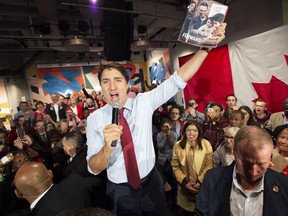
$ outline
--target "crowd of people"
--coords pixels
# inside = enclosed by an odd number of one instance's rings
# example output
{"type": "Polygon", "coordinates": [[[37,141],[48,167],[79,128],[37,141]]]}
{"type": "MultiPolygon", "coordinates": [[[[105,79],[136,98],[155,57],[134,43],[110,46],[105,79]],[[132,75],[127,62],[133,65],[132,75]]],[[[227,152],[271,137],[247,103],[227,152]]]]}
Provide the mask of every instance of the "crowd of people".
{"type": "MultiPolygon", "coordinates": [[[[2,121],[0,131],[0,158],[2,158],[0,164],[0,191],[0,209],[1,215],[8,215],[29,207],[30,197],[27,202],[17,198],[14,194],[15,183],[14,178],[19,168],[23,165],[30,162],[37,162],[45,165],[46,169],[51,171],[51,180],[55,184],[59,184],[68,177],[76,174],[86,179],[93,178],[95,185],[93,189],[92,206],[87,199],[88,205],[82,205],[79,207],[95,207],[108,208],[105,198],[106,178],[106,172],[96,177],[88,172],[87,167],[86,155],[87,155],[86,137],[87,117],[97,109],[102,108],[106,104],[100,92],[93,91],[91,95],[84,89],[75,96],[69,98],[53,93],[51,95],[51,103],[45,103],[39,100],[33,104],[23,101],[19,102],[18,112],[13,116],[9,114],[5,116],[5,120],[9,120],[11,130],[7,130],[2,121]],[[7,160],[11,153],[14,154],[7,160]]],[[[54,215],[59,209],[65,210],[65,205],[62,207],[53,211],[47,211],[46,215],[54,215]]],[[[41,182],[34,182],[33,184],[41,184],[41,182]]],[[[68,205],[71,207],[77,207],[77,205],[68,205]]],[[[72,189],[75,185],[69,185],[72,189]]],[[[43,181],[42,177],[39,181],[43,181]]]]}
{"type": "MultiPolygon", "coordinates": [[[[0,131],[0,152],[1,156],[0,169],[0,210],[2,215],[72,215],[72,211],[90,214],[94,212],[104,215],[147,215],[168,216],[171,212],[175,215],[268,215],[288,215],[287,183],[288,163],[288,97],[283,102],[283,111],[271,114],[267,109],[267,103],[262,99],[256,100],[253,112],[248,106],[237,107],[237,97],[233,94],[227,95],[225,109],[219,101],[208,102],[203,113],[197,110],[199,97],[187,99],[186,109],[173,102],[166,102],[181,89],[185,88],[187,81],[193,77],[209,53],[208,49],[200,49],[189,61],[163,83],[147,92],[141,93],[134,97],[129,97],[129,78],[124,67],[116,62],[99,66],[98,77],[101,88],[101,94],[94,91],[90,96],[83,88],[83,93],[67,98],[51,93],[51,103],[46,104],[38,100],[32,107],[26,102],[20,102],[19,111],[13,116],[7,115],[11,128],[10,132],[2,125],[0,131]],[[111,123],[113,111],[119,113],[119,124],[111,123]]],[[[219,25],[219,38],[223,39],[226,25],[219,25]]]]}

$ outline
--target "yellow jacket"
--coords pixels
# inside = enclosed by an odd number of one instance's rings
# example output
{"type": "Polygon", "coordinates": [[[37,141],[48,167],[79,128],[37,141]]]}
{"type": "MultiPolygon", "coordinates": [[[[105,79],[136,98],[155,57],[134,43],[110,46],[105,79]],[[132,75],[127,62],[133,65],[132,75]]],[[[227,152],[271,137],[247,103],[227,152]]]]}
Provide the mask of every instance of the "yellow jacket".
{"type": "Polygon", "coordinates": [[[172,163],[171,163],[173,171],[178,183],[177,200],[177,204],[184,209],[188,211],[193,212],[195,207],[195,202],[188,201],[187,196],[182,189],[182,182],[185,177],[188,181],[191,180],[195,182],[202,182],[206,173],[209,169],[213,168],[213,164],[212,157],[213,151],[210,143],[208,140],[202,139],[202,144],[203,148],[201,151],[198,147],[194,141],[191,145],[187,141],[185,149],[182,149],[180,145],[180,141],[176,142],[174,146],[173,151],[172,163]],[[190,161],[186,162],[187,160],[187,151],[191,150],[191,146],[193,151],[193,156],[194,161],[190,161]],[[192,177],[190,172],[188,170],[187,164],[190,170],[193,169],[194,174],[192,177]],[[188,172],[190,176],[187,176],[188,172]]]}

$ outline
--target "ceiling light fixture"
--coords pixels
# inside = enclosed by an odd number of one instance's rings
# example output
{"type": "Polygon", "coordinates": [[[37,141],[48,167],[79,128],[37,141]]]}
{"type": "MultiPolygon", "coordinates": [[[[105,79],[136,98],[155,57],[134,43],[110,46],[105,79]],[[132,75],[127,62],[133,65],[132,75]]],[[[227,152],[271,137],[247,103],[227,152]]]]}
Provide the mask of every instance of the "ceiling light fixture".
{"type": "Polygon", "coordinates": [[[140,25],[137,27],[138,37],[138,41],[136,41],[132,42],[130,46],[130,50],[133,52],[137,52],[146,50],[151,47],[151,45],[149,41],[144,39],[144,38],[147,34],[147,27],[142,25],[140,25]]]}
{"type": "Polygon", "coordinates": [[[63,42],[63,46],[67,51],[76,52],[85,52],[89,50],[90,45],[88,41],[84,39],[81,39],[76,37],[74,38],[68,39],[63,42]]]}

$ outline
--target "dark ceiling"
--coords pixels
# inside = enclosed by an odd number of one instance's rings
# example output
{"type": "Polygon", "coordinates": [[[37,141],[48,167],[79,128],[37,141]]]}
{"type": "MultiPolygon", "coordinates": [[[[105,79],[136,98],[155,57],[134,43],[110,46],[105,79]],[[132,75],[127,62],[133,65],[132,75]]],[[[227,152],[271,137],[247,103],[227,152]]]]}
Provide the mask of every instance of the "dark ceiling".
{"type": "MultiPolygon", "coordinates": [[[[151,49],[163,48],[168,47],[168,43],[176,43],[181,26],[186,13],[187,0],[99,0],[96,7],[89,4],[89,0],[0,0],[0,76],[12,76],[23,75],[26,68],[32,64],[45,63],[96,62],[103,58],[114,60],[129,60],[131,55],[130,50],[130,43],[141,38],[147,40],[151,43],[151,49]],[[71,46],[71,42],[78,42],[77,46],[71,46]]],[[[229,6],[226,21],[228,25],[226,32],[226,43],[266,31],[279,26],[283,25],[282,6],[282,0],[274,0],[273,3],[269,0],[216,0],[229,6]]]]}
{"type": "Polygon", "coordinates": [[[132,42],[137,40],[141,37],[150,41],[153,47],[167,47],[167,43],[176,41],[184,17],[186,12],[185,2],[178,0],[136,0],[132,1],[114,0],[97,1],[97,7],[89,3],[89,0],[65,0],[61,1],[53,0],[0,0],[0,70],[2,76],[19,74],[28,66],[32,63],[45,63],[85,61],[97,61],[101,58],[113,60],[129,60],[131,55],[129,47],[132,42]],[[79,39],[77,46],[69,46],[73,42],[75,38],[79,39]]]}

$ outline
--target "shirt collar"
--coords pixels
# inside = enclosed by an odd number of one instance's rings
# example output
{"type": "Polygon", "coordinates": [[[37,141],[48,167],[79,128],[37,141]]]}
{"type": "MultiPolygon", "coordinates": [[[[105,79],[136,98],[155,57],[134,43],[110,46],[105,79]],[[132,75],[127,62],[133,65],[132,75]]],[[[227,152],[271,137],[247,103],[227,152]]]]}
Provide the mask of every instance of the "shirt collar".
{"type": "MultiPolygon", "coordinates": [[[[233,171],[233,183],[236,188],[241,191],[245,194],[245,190],[243,189],[242,185],[239,184],[237,180],[236,172],[236,168],[237,164],[235,164],[233,171]]],[[[265,174],[264,174],[259,183],[253,191],[253,193],[259,193],[264,190],[264,180],[265,174]]]]}
{"type": "Polygon", "coordinates": [[[30,208],[32,211],[33,209],[39,201],[49,190],[53,185],[52,183],[51,186],[45,191],[40,195],[31,203],[30,208]]]}

